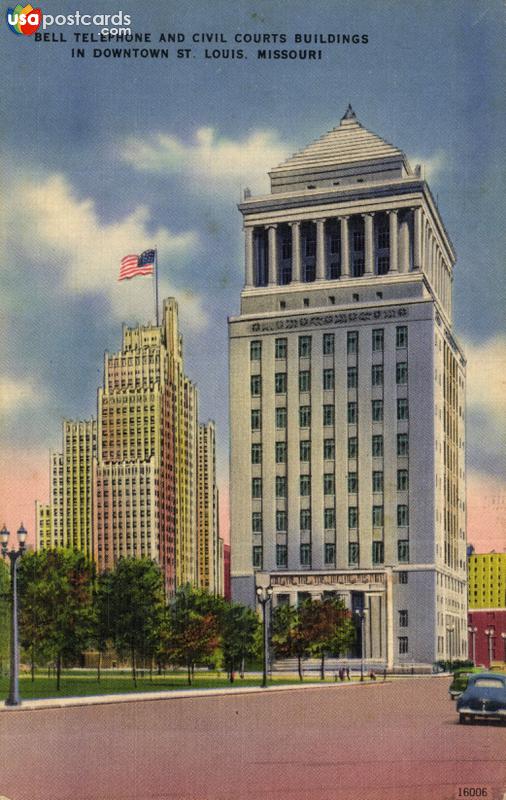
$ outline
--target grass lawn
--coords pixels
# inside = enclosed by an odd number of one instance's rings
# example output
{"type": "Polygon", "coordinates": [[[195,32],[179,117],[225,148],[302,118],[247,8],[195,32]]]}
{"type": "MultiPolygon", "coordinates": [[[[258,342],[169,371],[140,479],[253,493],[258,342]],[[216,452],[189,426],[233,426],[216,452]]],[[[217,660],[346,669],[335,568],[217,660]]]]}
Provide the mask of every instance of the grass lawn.
{"type": "MultiPolygon", "coordinates": [[[[237,674],[233,685],[227,679],[226,674],[213,672],[196,672],[192,686],[188,686],[186,672],[169,672],[161,676],[154,673],[151,681],[147,673],[137,680],[137,687],[135,686],[130,673],[122,671],[103,671],[100,682],[97,681],[96,671],[78,670],[65,670],[62,674],[60,692],[56,691],[56,677],[47,678],[47,672],[37,672],[33,683],[29,674],[21,674],[20,679],[20,694],[22,699],[28,699],[117,694],[136,692],[170,691],[186,689],[207,689],[233,687],[258,687],[261,682],[261,675],[247,674],[242,680],[237,674]]],[[[268,681],[268,685],[279,685],[300,684],[298,678],[291,676],[276,676],[268,681]]],[[[0,701],[7,696],[9,685],[8,678],[3,675],[0,679],[0,701]]],[[[305,682],[320,682],[318,674],[305,675],[305,682]]],[[[334,684],[334,676],[329,674],[325,682],[334,684]]]]}

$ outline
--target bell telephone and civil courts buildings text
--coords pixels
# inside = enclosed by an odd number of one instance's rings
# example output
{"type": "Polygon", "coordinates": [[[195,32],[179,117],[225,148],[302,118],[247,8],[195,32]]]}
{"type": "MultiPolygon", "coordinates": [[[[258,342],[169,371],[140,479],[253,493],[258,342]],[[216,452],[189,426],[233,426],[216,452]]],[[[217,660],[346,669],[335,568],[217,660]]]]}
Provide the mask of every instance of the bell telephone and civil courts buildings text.
{"type": "Polygon", "coordinates": [[[231,431],[231,526],[233,599],[254,605],[256,585],[273,585],[273,606],[338,593],[352,611],[365,610],[364,657],[387,667],[428,665],[439,659],[467,657],[465,454],[465,357],[452,332],[452,287],[455,252],[421,168],[412,168],[401,150],[364,128],[350,106],[338,126],[270,172],[271,193],[253,198],[246,189],[241,206],[245,238],[245,279],[239,315],[229,319],[231,431]]]}

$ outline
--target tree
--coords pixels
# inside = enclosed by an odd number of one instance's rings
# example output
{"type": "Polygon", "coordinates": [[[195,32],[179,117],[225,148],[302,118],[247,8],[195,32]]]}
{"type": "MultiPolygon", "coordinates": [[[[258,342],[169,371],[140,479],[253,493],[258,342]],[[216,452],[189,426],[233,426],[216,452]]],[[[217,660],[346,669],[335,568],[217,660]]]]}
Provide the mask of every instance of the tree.
{"type": "Polygon", "coordinates": [[[257,632],[260,627],[258,616],[251,608],[237,603],[226,603],[222,609],[221,618],[222,648],[224,662],[231,684],[234,680],[234,672],[239,664],[242,675],[244,671],[244,660],[258,655],[259,638],[257,632]]]}
{"type": "Polygon", "coordinates": [[[168,607],[166,640],[167,646],[166,657],[173,663],[186,665],[189,685],[191,684],[195,664],[209,659],[220,643],[220,614],[222,601],[202,590],[195,589],[188,585],[177,590],[168,607]]]}
{"type": "Polygon", "coordinates": [[[30,653],[32,668],[32,678],[36,660],[42,656],[52,658],[56,663],[57,690],[60,690],[62,665],[76,660],[88,646],[92,636],[94,621],[93,596],[93,585],[95,577],[94,565],[83,553],[61,549],[24,554],[18,568],[19,590],[20,641],[30,653]]]}
{"type": "Polygon", "coordinates": [[[350,647],[354,639],[355,631],[350,611],[346,609],[343,600],[337,597],[328,597],[321,600],[308,601],[301,606],[300,619],[300,624],[305,633],[305,637],[310,643],[310,652],[320,659],[320,676],[323,681],[325,677],[325,656],[330,655],[338,655],[344,650],[350,647]]]}
{"type": "Polygon", "coordinates": [[[113,637],[113,620],[111,616],[111,605],[112,577],[110,572],[106,571],[98,576],[95,587],[94,594],[95,622],[93,639],[98,652],[97,671],[97,680],[100,681],[101,677],[101,667],[102,657],[113,637]]]}
{"type": "Polygon", "coordinates": [[[101,612],[108,617],[109,623],[102,616],[102,636],[110,637],[114,647],[120,657],[130,656],[133,682],[137,686],[137,666],[140,660],[152,659],[155,652],[156,642],[163,615],[164,602],[163,579],[160,569],[154,562],[148,559],[123,558],[118,561],[115,570],[110,573],[102,588],[104,606],[101,612]]]}
{"type": "Polygon", "coordinates": [[[303,614],[303,608],[306,602],[297,607],[285,604],[276,607],[273,611],[271,629],[271,641],[276,657],[282,658],[297,657],[299,679],[303,681],[302,660],[309,652],[310,644],[307,627],[302,624],[303,614]]]}
{"type": "Polygon", "coordinates": [[[0,560],[0,676],[4,669],[4,664],[8,664],[10,648],[9,647],[9,636],[11,609],[10,596],[10,581],[8,565],[2,560],[0,560]]]}

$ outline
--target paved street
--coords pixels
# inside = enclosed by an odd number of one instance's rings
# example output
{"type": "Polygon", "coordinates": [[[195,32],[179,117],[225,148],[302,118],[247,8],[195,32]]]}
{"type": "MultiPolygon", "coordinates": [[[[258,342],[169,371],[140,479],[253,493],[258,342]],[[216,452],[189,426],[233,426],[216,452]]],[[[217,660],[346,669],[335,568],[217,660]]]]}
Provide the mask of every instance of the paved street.
{"type": "Polygon", "coordinates": [[[447,698],[448,678],[423,678],[376,685],[330,687],[288,692],[157,701],[88,707],[4,713],[0,715],[0,794],[12,800],[261,800],[454,800],[458,787],[491,787],[486,799],[501,800],[506,789],[506,729],[495,723],[458,726],[454,703],[447,698]]]}

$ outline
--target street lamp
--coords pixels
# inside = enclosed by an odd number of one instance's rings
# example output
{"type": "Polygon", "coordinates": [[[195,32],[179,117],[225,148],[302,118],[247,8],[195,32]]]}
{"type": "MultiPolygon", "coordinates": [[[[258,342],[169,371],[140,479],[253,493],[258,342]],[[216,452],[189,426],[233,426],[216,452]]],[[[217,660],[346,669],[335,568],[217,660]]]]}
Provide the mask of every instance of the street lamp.
{"type": "Polygon", "coordinates": [[[4,705],[12,706],[16,706],[21,704],[19,693],[19,653],[18,630],[17,587],[17,564],[18,558],[22,556],[26,548],[26,540],[27,532],[22,523],[17,533],[20,548],[16,549],[7,550],[9,536],[10,534],[5,525],[0,532],[0,538],[2,557],[8,556],[10,560],[11,592],[11,628],[10,651],[10,679],[9,694],[4,705]]]}
{"type": "Polygon", "coordinates": [[[468,631],[471,635],[472,643],[472,660],[474,665],[476,665],[476,636],[477,630],[478,630],[476,626],[469,625],[468,627],[468,631]]]}
{"type": "Polygon", "coordinates": [[[446,629],[448,634],[448,652],[449,656],[450,668],[451,669],[453,665],[452,654],[452,635],[456,627],[452,625],[448,625],[446,629]]]}
{"type": "Polygon", "coordinates": [[[267,685],[267,627],[266,606],[271,600],[273,592],[273,588],[270,585],[266,587],[257,586],[256,589],[257,601],[261,604],[262,608],[263,632],[263,677],[261,687],[266,689],[267,685]]]}
{"type": "Polygon", "coordinates": [[[495,636],[495,632],[493,628],[487,628],[484,632],[488,639],[488,645],[489,663],[489,667],[491,666],[493,655],[493,637],[495,636]]]}
{"type": "Polygon", "coordinates": [[[355,612],[360,621],[361,637],[361,654],[360,677],[360,681],[364,681],[364,672],[363,668],[364,664],[365,642],[364,629],[366,615],[367,613],[367,609],[360,609],[355,612]]]}
{"type": "Polygon", "coordinates": [[[504,649],[503,658],[504,663],[506,663],[506,632],[502,632],[501,635],[503,642],[504,649]]]}

